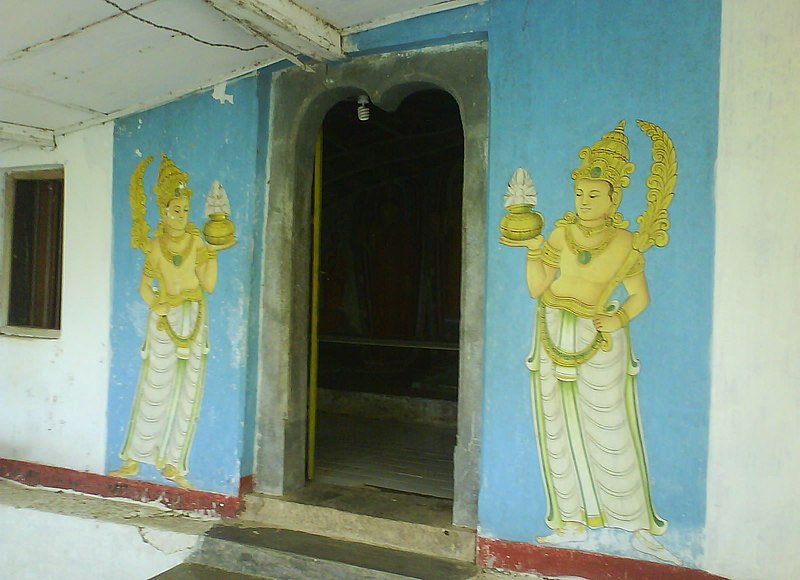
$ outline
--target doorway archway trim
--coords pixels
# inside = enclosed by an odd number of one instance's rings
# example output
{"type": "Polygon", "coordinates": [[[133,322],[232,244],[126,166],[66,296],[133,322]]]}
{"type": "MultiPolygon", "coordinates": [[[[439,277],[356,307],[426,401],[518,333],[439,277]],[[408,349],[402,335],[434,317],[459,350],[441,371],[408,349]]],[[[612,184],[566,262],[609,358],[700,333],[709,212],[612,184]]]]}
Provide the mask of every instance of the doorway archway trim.
{"type": "Polygon", "coordinates": [[[291,69],[276,74],[273,81],[267,175],[266,228],[261,302],[255,482],[256,491],[280,496],[305,485],[306,406],[307,400],[309,289],[313,155],[315,138],[327,111],[339,101],[366,93],[376,105],[392,112],[411,93],[431,87],[446,91],[458,102],[464,134],[464,180],[462,204],[462,270],[458,421],[458,433],[454,459],[454,524],[477,527],[477,509],[484,346],[484,312],[488,114],[488,80],[486,47],[484,41],[450,46],[361,57],[348,62],[310,72],[291,69]]]}

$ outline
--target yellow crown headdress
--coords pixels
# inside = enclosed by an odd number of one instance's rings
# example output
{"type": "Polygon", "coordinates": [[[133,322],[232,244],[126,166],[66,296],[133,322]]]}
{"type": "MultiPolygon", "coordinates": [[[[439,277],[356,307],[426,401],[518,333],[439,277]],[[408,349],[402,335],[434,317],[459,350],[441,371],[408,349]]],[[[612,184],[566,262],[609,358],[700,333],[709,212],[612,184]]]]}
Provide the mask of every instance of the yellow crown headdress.
{"type": "Polygon", "coordinates": [[[584,161],[570,174],[573,180],[584,178],[604,180],[611,185],[613,210],[617,209],[621,201],[622,191],[630,182],[628,175],[634,171],[635,165],[629,161],[628,139],[624,132],[625,123],[623,119],[612,132],[607,133],[592,146],[582,148],[577,155],[584,161]]]}
{"type": "Polygon", "coordinates": [[[188,181],[189,175],[178,168],[171,159],[162,153],[157,182],[153,189],[156,196],[156,200],[160,210],[164,211],[170,200],[180,197],[184,197],[191,198],[193,192],[188,186],[188,181]]]}

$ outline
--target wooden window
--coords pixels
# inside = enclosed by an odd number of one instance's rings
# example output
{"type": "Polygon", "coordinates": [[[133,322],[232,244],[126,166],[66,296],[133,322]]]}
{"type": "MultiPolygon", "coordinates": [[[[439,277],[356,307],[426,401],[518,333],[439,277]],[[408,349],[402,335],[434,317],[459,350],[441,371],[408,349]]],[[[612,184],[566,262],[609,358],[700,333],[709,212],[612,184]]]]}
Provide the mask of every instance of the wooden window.
{"type": "Polygon", "coordinates": [[[8,174],[6,182],[5,243],[4,276],[2,312],[5,322],[3,329],[4,333],[48,337],[57,337],[61,324],[63,202],[64,180],[62,170],[48,170],[13,173],[8,174]]]}

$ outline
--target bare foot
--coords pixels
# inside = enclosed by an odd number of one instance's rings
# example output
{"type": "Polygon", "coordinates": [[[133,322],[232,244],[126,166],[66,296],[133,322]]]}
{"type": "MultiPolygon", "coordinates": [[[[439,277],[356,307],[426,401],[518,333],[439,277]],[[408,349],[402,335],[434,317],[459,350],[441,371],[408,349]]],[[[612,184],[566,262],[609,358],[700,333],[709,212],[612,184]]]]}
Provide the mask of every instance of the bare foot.
{"type": "Polygon", "coordinates": [[[584,525],[572,522],[567,522],[563,528],[556,529],[553,533],[547,536],[537,536],[536,541],[543,544],[558,545],[573,542],[579,542],[587,540],[588,534],[584,525]]]}
{"type": "Polygon", "coordinates": [[[645,530],[640,530],[633,533],[632,547],[637,550],[655,557],[665,562],[676,565],[681,565],[682,561],[668,550],[653,537],[651,533],[645,530]]]}
{"type": "Polygon", "coordinates": [[[134,460],[128,459],[121,467],[116,470],[110,471],[107,475],[114,477],[127,477],[138,474],[139,468],[139,463],[134,460]]]}
{"type": "Polygon", "coordinates": [[[170,465],[166,465],[161,472],[165,478],[175,482],[178,486],[184,489],[193,490],[195,489],[182,474],[181,475],[174,466],[170,465]]]}

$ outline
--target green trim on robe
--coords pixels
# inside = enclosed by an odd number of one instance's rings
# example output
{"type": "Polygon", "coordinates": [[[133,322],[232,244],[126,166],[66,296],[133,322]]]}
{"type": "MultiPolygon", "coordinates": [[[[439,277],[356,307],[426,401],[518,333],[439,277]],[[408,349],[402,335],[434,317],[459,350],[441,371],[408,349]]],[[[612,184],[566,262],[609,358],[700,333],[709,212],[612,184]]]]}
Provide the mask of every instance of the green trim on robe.
{"type": "MultiPolygon", "coordinates": [[[[547,526],[554,530],[563,529],[565,524],[558,506],[558,499],[549,463],[549,456],[544,443],[546,437],[544,413],[541,405],[536,403],[542,399],[540,368],[540,359],[542,347],[538,331],[538,324],[534,324],[534,335],[532,348],[527,360],[527,365],[531,373],[531,389],[533,418],[541,473],[547,499],[547,513],[545,519],[547,526]]],[[[668,523],[656,514],[653,506],[642,434],[642,429],[638,407],[637,378],[633,370],[639,368],[632,352],[629,329],[625,328],[627,343],[627,371],[624,393],[626,413],[631,432],[643,489],[649,523],[648,531],[654,535],[665,534],[668,523]]],[[[576,392],[576,382],[558,380],[561,398],[569,406],[565,411],[565,420],[571,414],[578,423],[576,392]]],[[[602,511],[598,522],[595,517],[588,517],[584,509],[582,523],[592,528],[605,527],[602,511]]],[[[543,316],[544,304],[539,300],[537,307],[536,320],[543,316]]],[[[575,317],[573,313],[564,310],[565,315],[575,317]]]]}

